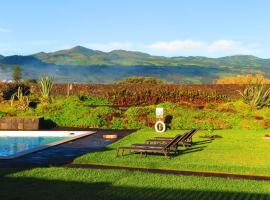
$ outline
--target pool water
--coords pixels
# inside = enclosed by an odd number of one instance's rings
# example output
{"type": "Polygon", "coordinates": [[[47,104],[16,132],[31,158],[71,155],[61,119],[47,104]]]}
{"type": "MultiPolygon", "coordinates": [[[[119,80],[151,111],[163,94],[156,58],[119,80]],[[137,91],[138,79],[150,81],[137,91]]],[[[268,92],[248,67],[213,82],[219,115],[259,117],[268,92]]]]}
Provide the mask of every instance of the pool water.
{"type": "Polygon", "coordinates": [[[66,138],[67,137],[0,137],[0,157],[3,156],[11,156],[20,152],[32,149],[38,147],[54,142],[62,140],[66,138]]]}

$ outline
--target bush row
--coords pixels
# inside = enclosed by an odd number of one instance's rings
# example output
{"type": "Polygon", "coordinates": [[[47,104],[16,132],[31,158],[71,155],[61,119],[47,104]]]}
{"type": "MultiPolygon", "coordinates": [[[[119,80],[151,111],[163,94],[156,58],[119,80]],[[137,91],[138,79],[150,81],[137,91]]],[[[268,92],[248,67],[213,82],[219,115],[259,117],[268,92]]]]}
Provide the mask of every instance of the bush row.
{"type": "MultiPolygon", "coordinates": [[[[101,84],[54,84],[52,91],[52,95],[61,96],[68,96],[84,94],[98,96],[111,101],[115,105],[123,106],[136,105],[150,105],[165,102],[171,102],[176,103],[187,102],[199,105],[202,105],[211,102],[224,102],[230,99],[235,99],[240,98],[239,92],[236,90],[241,90],[245,87],[242,85],[182,85],[158,84],[107,84],[109,85],[101,84]]],[[[14,92],[15,84],[0,83],[0,96],[3,98],[7,98],[10,93],[14,92]]],[[[40,90],[36,84],[31,84],[26,86],[32,94],[39,94],[40,90]]]]}

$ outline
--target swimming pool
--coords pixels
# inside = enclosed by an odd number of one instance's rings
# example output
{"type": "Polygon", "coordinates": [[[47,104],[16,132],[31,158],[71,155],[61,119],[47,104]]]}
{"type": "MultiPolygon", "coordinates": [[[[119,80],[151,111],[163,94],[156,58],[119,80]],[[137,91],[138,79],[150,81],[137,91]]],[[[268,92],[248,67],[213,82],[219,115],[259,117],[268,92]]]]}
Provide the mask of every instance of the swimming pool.
{"type": "Polygon", "coordinates": [[[95,132],[89,131],[33,131],[0,131],[0,159],[10,159],[22,156],[33,152],[38,151],[57,145],[68,142],[90,135],[95,132]]]}

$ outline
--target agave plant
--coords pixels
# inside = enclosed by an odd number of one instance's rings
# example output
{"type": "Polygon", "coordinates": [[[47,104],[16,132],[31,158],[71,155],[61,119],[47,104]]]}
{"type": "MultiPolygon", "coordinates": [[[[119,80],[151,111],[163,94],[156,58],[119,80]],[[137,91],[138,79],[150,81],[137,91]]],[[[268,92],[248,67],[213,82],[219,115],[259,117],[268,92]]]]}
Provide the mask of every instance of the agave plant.
{"type": "Polygon", "coordinates": [[[41,94],[41,98],[43,102],[50,102],[51,100],[51,94],[53,83],[53,78],[48,76],[44,77],[41,77],[39,81],[39,86],[41,94]]]}
{"type": "Polygon", "coordinates": [[[239,92],[243,99],[245,103],[249,104],[253,110],[254,108],[258,109],[262,108],[266,106],[270,106],[270,88],[266,87],[266,85],[259,83],[255,83],[257,84],[251,84],[246,87],[243,92],[239,91],[239,92]]]}
{"type": "Polygon", "coordinates": [[[25,95],[25,93],[23,93],[23,89],[22,87],[18,87],[18,88],[17,92],[12,95],[11,98],[11,106],[14,107],[12,106],[16,105],[17,110],[18,109],[23,110],[25,111],[29,106],[29,100],[28,96],[25,95]],[[17,103],[15,104],[15,100],[17,100],[17,103]]]}

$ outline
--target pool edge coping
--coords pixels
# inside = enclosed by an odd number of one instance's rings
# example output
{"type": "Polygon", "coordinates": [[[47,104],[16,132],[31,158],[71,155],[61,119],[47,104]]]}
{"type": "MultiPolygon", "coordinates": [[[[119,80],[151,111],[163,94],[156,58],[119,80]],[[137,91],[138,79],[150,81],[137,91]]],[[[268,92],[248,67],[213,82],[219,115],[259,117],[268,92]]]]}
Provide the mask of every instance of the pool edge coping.
{"type": "MultiPolygon", "coordinates": [[[[86,137],[95,133],[97,132],[95,131],[89,131],[89,133],[86,133],[72,137],[71,137],[61,140],[53,142],[37,147],[27,150],[19,152],[10,156],[0,156],[0,161],[3,160],[9,160],[21,157],[25,155],[27,155],[36,152],[44,150],[49,148],[52,147],[69,142],[82,138],[86,137]]],[[[71,130],[70,132],[72,132],[71,130]]]]}

